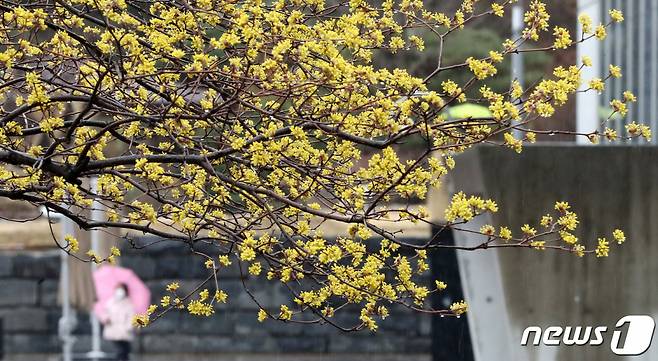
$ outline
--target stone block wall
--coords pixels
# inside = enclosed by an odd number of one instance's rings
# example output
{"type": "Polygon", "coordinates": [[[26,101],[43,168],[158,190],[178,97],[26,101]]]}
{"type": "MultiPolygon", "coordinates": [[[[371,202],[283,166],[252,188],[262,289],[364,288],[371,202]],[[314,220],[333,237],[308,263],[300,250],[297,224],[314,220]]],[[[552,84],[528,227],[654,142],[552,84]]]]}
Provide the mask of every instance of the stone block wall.
{"type": "Polygon", "coordinates": [[[57,303],[57,292],[59,272],[59,255],[54,252],[33,252],[29,254],[5,252],[0,255],[0,319],[2,323],[2,349],[5,358],[9,359],[10,355],[33,354],[46,354],[57,350],[59,346],[57,336],[57,325],[60,313],[57,303]]]}
{"type": "MultiPolygon", "coordinates": [[[[326,325],[285,324],[270,320],[260,324],[257,320],[257,307],[242,289],[242,283],[237,268],[229,268],[220,274],[220,287],[230,295],[228,304],[220,306],[212,318],[199,318],[183,313],[172,312],[140,332],[133,346],[140,360],[166,361],[205,360],[361,360],[366,356],[379,360],[429,360],[431,347],[431,318],[408,310],[392,309],[390,317],[380,323],[380,330],[374,334],[369,332],[345,333],[326,325]]],[[[56,250],[43,252],[0,253],[0,318],[4,326],[2,333],[4,360],[56,360],[61,346],[57,336],[57,324],[61,313],[57,301],[59,269],[59,255],[56,250]]],[[[125,249],[120,261],[123,266],[133,269],[151,288],[154,301],[160,298],[168,282],[179,281],[182,290],[191,289],[208,275],[202,260],[193,256],[183,247],[163,241],[144,250],[125,249]]],[[[265,306],[277,307],[289,300],[289,296],[275,283],[267,281],[252,281],[249,288],[265,306]]],[[[82,353],[90,349],[90,327],[87,313],[78,312],[76,352],[82,353]]],[[[358,318],[357,312],[337,315],[355,322],[358,318]]],[[[112,345],[104,343],[103,350],[113,351],[112,345]]]]}

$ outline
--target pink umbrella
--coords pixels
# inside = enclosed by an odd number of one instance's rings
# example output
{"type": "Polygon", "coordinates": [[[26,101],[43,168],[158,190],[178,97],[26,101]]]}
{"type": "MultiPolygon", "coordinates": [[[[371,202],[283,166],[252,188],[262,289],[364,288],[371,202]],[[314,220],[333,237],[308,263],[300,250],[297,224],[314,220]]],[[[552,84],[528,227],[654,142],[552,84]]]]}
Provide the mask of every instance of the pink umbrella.
{"type": "Polygon", "coordinates": [[[150,291],[144,283],[132,270],[121,267],[109,265],[101,265],[93,274],[93,278],[95,286],[97,301],[94,305],[94,312],[101,320],[103,318],[108,300],[112,298],[116,288],[121,284],[127,287],[129,297],[134,307],[135,313],[142,313],[146,312],[150,304],[150,300],[151,296],[150,291]]]}

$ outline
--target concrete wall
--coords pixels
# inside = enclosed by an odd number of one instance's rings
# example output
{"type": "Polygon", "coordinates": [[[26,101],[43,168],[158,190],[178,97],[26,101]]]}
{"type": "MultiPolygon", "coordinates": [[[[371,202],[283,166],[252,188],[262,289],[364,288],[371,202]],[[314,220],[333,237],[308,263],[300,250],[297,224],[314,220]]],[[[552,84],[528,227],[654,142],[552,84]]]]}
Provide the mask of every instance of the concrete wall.
{"type": "MultiPolygon", "coordinates": [[[[516,360],[617,360],[610,350],[611,330],[602,346],[562,347],[519,346],[523,328],[532,325],[592,326],[603,325],[612,328],[618,319],[627,314],[649,314],[658,320],[658,148],[620,146],[579,147],[568,145],[539,145],[528,147],[520,154],[498,147],[479,147],[458,158],[452,185],[454,190],[465,189],[472,193],[479,193],[497,200],[501,210],[493,219],[493,224],[512,225],[516,234],[523,223],[537,223],[540,216],[551,210],[556,200],[569,201],[581,220],[578,237],[590,247],[594,247],[598,236],[609,236],[614,227],[626,231],[627,241],[621,246],[611,245],[610,258],[586,257],[582,259],[566,253],[525,249],[507,249],[497,251],[511,331],[508,342],[516,360]]],[[[654,345],[643,355],[633,360],[658,360],[658,346],[654,345]]],[[[473,309],[469,316],[475,321],[486,318],[473,309]]],[[[486,278],[490,276],[487,271],[470,278],[486,278]]],[[[478,337],[496,337],[485,333],[478,337]]],[[[495,355],[487,355],[489,359],[497,359],[495,355]]]]}
{"type": "MultiPolygon", "coordinates": [[[[380,332],[342,333],[328,326],[288,324],[272,321],[257,323],[257,309],[242,288],[237,269],[233,268],[221,274],[220,284],[229,295],[229,304],[220,307],[212,318],[198,318],[182,313],[173,312],[142,331],[134,345],[139,355],[139,360],[167,361],[236,360],[248,361],[263,360],[363,360],[365,356],[375,360],[429,360],[431,324],[430,317],[404,310],[394,310],[390,318],[380,324],[380,332]]],[[[56,251],[39,252],[0,253],[0,317],[4,324],[3,343],[5,360],[53,360],[60,347],[57,337],[57,322],[61,314],[57,302],[57,291],[59,272],[59,257],[56,251]]],[[[166,243],[159,243],[143,251],[125,250],[121,259],[122,265],[133,269],[150,286],[155,300],[159,298],[168,282],[175,280],[180,281],[182,289],[190,289],[207,275],[202,260],[192,257],[185,248],[166,243]]],[[[277,306],[288,301],[288,297],[276,283],[260,281],[252,284],[252,290],[266,305],[277,306]]],[[[78,313],[78,322],[76,352],[87,352],[90,346],[88,316],[78,313]]],[[[336,317],[350,317],[352,321],[358,319],[358,314],[352,313],[336,317]]],[[[104,350],[112,350],[112,346],[104,343],[104,350]]]]}

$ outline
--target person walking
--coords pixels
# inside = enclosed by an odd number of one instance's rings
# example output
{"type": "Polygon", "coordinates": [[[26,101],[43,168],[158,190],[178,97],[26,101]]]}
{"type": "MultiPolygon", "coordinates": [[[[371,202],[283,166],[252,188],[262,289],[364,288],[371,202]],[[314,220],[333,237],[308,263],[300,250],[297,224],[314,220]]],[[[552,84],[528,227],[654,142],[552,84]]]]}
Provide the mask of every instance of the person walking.
{"type": "Polygon", "coordinates": [[[128,287],[124,284],[119,284],[115,289],[113,296],[108,300],[103,314],[99,321],[104,325],[103,334],[105,339],[114,343],[117,349],[117,361],[128,361],[131,350],[131,343],[134,338],[134,332],[132,320],[135,315],[134,307],[128,295],[128,287]]]}

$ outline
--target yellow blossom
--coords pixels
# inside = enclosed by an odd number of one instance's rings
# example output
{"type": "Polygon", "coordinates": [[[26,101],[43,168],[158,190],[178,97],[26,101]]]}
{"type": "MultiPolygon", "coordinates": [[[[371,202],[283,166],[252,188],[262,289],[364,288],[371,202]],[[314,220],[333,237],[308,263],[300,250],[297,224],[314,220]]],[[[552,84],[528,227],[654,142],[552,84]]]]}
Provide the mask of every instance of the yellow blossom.
{"type": "Polygon", "coordinates": [[[607,34],[607,32],[605,26],[601,24],[599,24],[595,29],[594,34],[596,38],[600,40],[604,40],[606,38],[607,34]]]}
{"type": "Polygon", "coordinates": [[[612,77],[616,78],[620,78],[622,75],[620,66],[612,65],[613,64],[609,65],[609,73],[612,77]]]}
{"type": "Polygon", "coordinates": [[[292,317],[292,312],[288,307],[287,305],[281,305],[280,310],[279,319],[284,320],[290,320],[292,317]]]}
{"type": "Polygon", "coordinates": [[[591,17],[587,14],[580,14],[578,17],[578,21],[581,25],[582,29],[583,34],[591,34],[592,32],[592,21],[591,17]]]}
{"type": "Polygon", "coordinates": [[[611,18],[613,21],[618,23],[623,21],[624,19],[623,13],[620,10],[616,9],[610,9],[609,12],[609,14],[611,18]]]}
{"type": "Polygon", "coordinates": [[[613,232],[613,238],[618,244],[622,244],[626,239],[625,235],[623,231],[619,229],[615,229],[613,232]]]}
{"type": "Polygon", "coordinates": [[[446,283],[442,281],[436,280],[435,283],[437,290],[443,290],[447,288],[447,284],[446,283]]]}
{"type": "Polygon", "coordinates": [[[259,322],[262,322],[269,317],[266,311],[262,309],[259,309],[258,314],[258,318],[257,318],[259,322]]]}
{"type": "Polygon", "coordinates": [[[512,234],[511,230],[507,227],[500,227],[499,234],[499,235],[502,239],[507,241],[512,239],[512,234]]]}
{"type": "Polygon", "coordinates": [[[501,5],[497,3],[492,3],[491,8],[492,8],[492,12],[497,16],[502,17],[504,16],[504,7],[501,5]]]}
{"type": "Polygon", "coordinates": [[[609,242],[604,238],[599,238],[598,241],[597,247],[595,251],[596,255],[596,257],[608,257],[609,251],[609,242]]]}
{"type": "Polygon", "coordinates": [[[538,250],[544,250],[545,248],[546,242],[544,241],[532,241],[528,244],[532,247],[538,250]]]}
{"type": "Polygon", "coordinates": [[[584,66],[589,67],[590,67],[593,65],[592,58],[589,56],[585,55],[583,56],[582,56],[581,60],[584,66]]]}
{"type": "Polygon", "coordinates": [[[68,247],[69,252],[75,253],[79,251],[79,244],[78,240],[74,237],[70,235],[66,235],[65,238],[66,243],[65,247],[68,247]]]}
{"type": "Polygon", "coordinates": [[[521,231],[526,235],[529,236],[533,236],[536,234],[536,230],[534,228],[527,224],[525,224],[521,227],[521,231]]]}
{"type": "Polygon", "coordinates": [[[174,282],[167,285],[166,290],[169,292],[174,292],[179,289],[180,286],[178,282],[174,282]]]}
{"type": "Polygon", "coordinates": [[[262,271],[262,267],[260,262],[254,262],[249,266],[248,271],[251,275],[258,276],[262,271]]]}
{"type": "Polygon", "coordinates": [[[555,27],[553,35],[555,36],[555,40],[553,46],[557,49],[565,49],[570,46],[572,42],[569,31],[565,28],[561,27],[555,27]]]}
{"type": "Polygon", "coordinates": [[[464,300],[457,302],[451,304],[450,309],[454,314],[459,315],[463,314],[463,313],[467,312],[468,308],[468,305],[464,300]]]}

